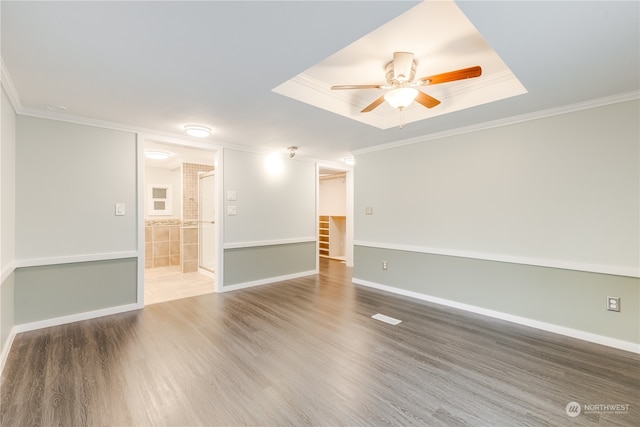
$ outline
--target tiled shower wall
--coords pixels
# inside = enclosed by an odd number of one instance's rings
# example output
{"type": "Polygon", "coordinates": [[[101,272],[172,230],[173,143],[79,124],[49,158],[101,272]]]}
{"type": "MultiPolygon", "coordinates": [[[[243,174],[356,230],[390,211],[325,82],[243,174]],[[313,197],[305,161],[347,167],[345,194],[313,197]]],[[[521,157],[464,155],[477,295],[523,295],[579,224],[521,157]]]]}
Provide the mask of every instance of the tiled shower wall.
{"type": "Polygon", "coordinates": [[[199,222],[198,185],[199,173],[214,171],[214,166],[189,163],[182,163],[182,170],[182,219],[154,219],[145,221],[145,268],[149,268],[166,266],[181,265],[184,273],[198,271],[199,261],[199,222]]]}
{"type": "Polygon", "coordinates": [[[199,173],[204,172],[209,172],[214,170],[214,166],[189,163],[182,163],[183,198],[182,227],[182,240],[181,244],[182,254],[182,269],[183,273],[198,271],[199,261],[199,225],[198,221],[199,215],[199,194],[198,190],[199,186],[199,173]]]}
{"type": "Polygon", "coordinates": [[[145,220],[145,268],[161,267],[181,264],[181,221],[177,219],[168,219],[164,220],[145,220]]]}

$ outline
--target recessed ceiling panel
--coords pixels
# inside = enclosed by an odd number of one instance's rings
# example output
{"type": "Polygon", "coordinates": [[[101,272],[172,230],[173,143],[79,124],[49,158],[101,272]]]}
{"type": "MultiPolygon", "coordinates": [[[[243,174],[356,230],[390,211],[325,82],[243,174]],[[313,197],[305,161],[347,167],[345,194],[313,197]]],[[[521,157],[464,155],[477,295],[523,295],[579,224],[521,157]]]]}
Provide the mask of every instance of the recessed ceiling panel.
{"type": "Polygon", "coordinates": [[[361,122],[383,129],[417,121],[526,93],[525,88],[453,1],[427,0],[407,12],[272,90],[277,93],[361,122]],[[394,52],[413,52],[416,66],[414,83],[420,78],[476,66],[482,67],[482,74],[478,77],[444,83],[413,87],[442,102],[433,108],[427,108],[415,101],[401,112],[385,102],[366,114],[360,111],[391,89],[385,78],[385,69],[392,60],[394,52]],[[368,89],[331,90],[334,85],[380,85],[384,88],[368,89]]]}

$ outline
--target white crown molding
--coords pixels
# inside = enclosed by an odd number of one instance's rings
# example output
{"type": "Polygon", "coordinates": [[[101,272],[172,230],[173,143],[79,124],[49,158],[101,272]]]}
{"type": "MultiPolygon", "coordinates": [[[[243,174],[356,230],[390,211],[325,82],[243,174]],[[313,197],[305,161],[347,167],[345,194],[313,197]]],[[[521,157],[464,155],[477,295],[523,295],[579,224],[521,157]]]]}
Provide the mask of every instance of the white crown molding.
{"type": "Polygon", "coordinates": [[[5,91],[10,102],[15,112],[19,114],[23,109],[17,92],[14,85],[10,74],[3,60],[0,56],[0,82],[5,91]]]}
{"type": "Polygon", "coordinates": [[[374,146],[353,151],[352,153],[356,155],[385,150],[397,147],[425,142],[448,137],[500,127],[574,112],[640,99],[640,91],[633,91],[625,93],[549,109],[478,124],[463,127],[407,139],[374,146]]]}
{"type": "Polygon", "coordinates": [[[379,249],[397,250],[402,251],[439,255],[509,263],[561,269],[604,274],[619,276],[636,278],[640,277],[640,268],[609,265],[603,265],[563,260],[547,259],[499,254],[448,249],[398,244],[394,244],[354,240],[354,245],[379,249]]]}

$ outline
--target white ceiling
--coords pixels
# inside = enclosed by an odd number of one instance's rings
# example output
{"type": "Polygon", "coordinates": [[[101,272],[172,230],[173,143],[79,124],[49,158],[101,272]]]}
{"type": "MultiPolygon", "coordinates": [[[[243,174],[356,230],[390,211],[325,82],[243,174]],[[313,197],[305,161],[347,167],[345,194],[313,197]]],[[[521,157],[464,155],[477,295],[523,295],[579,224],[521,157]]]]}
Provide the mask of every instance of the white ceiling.
{"type": "MultiPolygon", "coordinates": [[[[1,1],[1,51],[5,84],[13,89],[19,113],[111,123],[159,134],[181,135],[185,123],[203,123],[216,131],[206,142],[217,145],[283,150],[290,145],[299,146],[298,156],[336,161],[359,149],[602,98],[639,92],[640,86],[640,1],[460,1],[455,3],[529,93],[417,121],[401,129],[394,127],[383,130],[276,93],[273,89],[333,55],[420,3],[395,1],[271,1],[81,2],[1,1]],[[48,111],[47,105],[64,105],[66,113],[48,111]]],[[[424,61],[420,46],[402,47],[402,39],[411,44],[412,34],[398,34],[398,47],[353,52],[354,65],[369,62],[371,74],[388,62],[393,51],[413,50],[421,66],[430,60],[448,70],[451,57],[466,67],[465,54],[471,58],[478,52],[463,38],[439,42],[424,61]]],[[[351,71],[345,71],[345,81],[331,84],[370,83],[351,79],[351,71]]]]}
{"type": "Polygon", "coordinates": [[[355,120],[383,129],[423,120],[526,93],[526,90],[505,64],[453,1],[424,1],[406,12],[274,89],[278,93],[355,120]],[[386,90],[375,89],[361,90],[331,90],[332,85],[351,84],[387,85],[385,68],[397,50],[413,52],[416,65],[414,82],[421,78],[480,65],[482,70],[482,77],[442,84],[418,87],[422,91],[442,102],[435,108],[426,108],[415,101],[401,112],[384,102],[369,113],[361,113],[362,109],[384,94],[386,90]]]}

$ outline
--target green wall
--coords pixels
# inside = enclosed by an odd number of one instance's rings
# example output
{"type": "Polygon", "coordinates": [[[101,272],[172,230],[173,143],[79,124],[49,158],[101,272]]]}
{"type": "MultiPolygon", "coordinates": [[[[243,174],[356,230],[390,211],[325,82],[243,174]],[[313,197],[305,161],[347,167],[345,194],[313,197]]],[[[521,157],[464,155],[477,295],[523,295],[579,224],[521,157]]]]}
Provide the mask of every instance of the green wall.
{"type": "Polygon", "coordinates": [[[316,270],[316,199],[316,167],[315,163],[277,156],[231,149],[223,149],[223,184],[224,246],[223,287],[255,282],[265,283],[283,276],[309,273],[316,270]],[[236,208],[236,215],[228,215],[229,206],[236,208]],[[229,200],[228,192],[235,193],[235,200],[229,200]]]}
{"type": "Polygon", "coordinates": [[[509,315],[635,344],[640,343],[640,152],[640,101],[633,100],[464,133],[357,153],[355,174],[355,261],[354,280],[411,292],[509,315]],[[607,295],[621,297],[621,313],[605,311],[607,295]],[[382,271],[382,260],[389,261],[389,270],[382,271]],[[373,214],[364,214],[367,207],[373,208],[373,214]]]}
{"type": "Polygon", "coordinates": [[[16,269],[15,308],[16,325],[45,320],[136,303],[137,297],[136,279],[137,275],[137,258],[52,265],[16,269]]]}
{"type": "Polygon", "coordinates": [[[249,247],[225,250],[224,269],[225,274],[224,285],[228,286],[285,276],[303,272],[308,272],[316,270],[316,242],[306,242],[304,243],[286,244],[265,246],[249,247]]]}
{"type": "Polygon", "coordinates": [[[519,264],[360,246],[356,246],[354,277],[370,282],[486,309],[634,343],[640,343],[640,279],[636,278],[519,264]],[[617,296],[621,298],[621,312],[606,311],[606,296],[617,296]],[[381,267],[383,260],[388,262],[388,269],[383,271],[381,267]]]}

